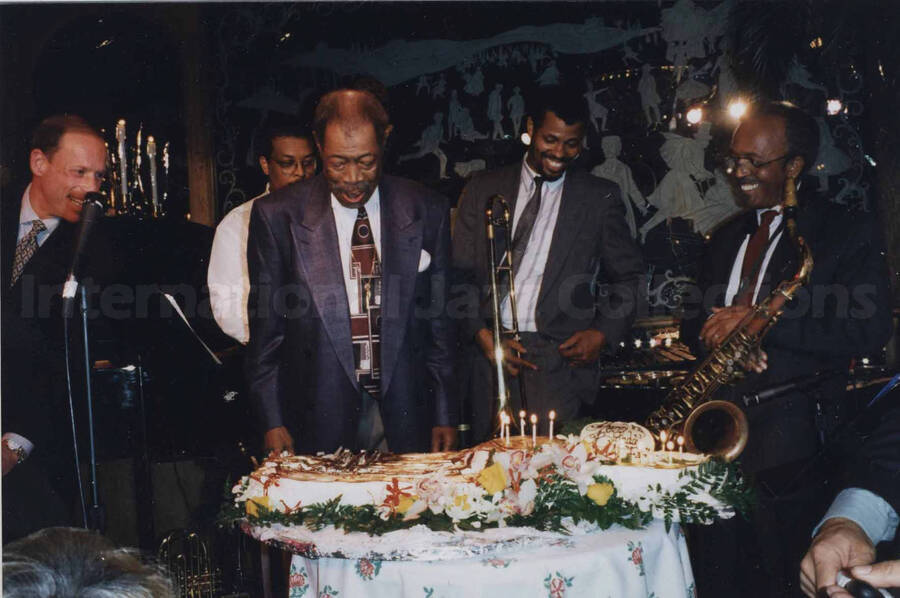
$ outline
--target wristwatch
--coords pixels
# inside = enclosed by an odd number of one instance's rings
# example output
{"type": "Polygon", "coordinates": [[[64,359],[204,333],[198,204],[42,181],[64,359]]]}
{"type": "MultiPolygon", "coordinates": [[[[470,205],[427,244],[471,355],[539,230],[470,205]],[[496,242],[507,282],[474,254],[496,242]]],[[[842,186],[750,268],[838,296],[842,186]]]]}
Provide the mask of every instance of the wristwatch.
{"type": "Polygon", "coordinates": [[[17,464],[21,464],[27,458],[27,454],[24,448],[16,439],[11,438],[3,439],[3,444],[12,451],[16,454],[17,460],[17,464]]]}

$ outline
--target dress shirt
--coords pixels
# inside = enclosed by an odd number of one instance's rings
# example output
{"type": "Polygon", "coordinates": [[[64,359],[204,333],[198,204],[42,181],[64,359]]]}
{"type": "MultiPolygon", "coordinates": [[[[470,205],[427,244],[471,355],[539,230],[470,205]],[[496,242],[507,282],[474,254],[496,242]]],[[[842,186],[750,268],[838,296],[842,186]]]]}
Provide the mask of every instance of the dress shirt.
{"type": "MultiPolygon", "coordinates": [[[[736,256],[731,272],[725,297],[725,306],[731,306],[739,288],[742,268],[744,257],[751,234],[747,234],[736,256]]],[[[771,257],[784,231],[780,231],[770,241],[760,268],[755,288],[753,292],[752,303],[756,305],[758,293],[771,257]]],[[[766,211],[774,209],[778,212],[770,223],[769,232],[770,237],[777,231],[783,220],[782,205],[770,208],[756,209],[757,223],[761,222],[761,214],[766,211]]]]}
{"type": "Polygon", "coordinates": [[[890,504],[874,493],[860,488],[848,488],[841,491],[835,499],[820,523],[815,528],[812,535],[815,536],[821,526],[829,519],[838,517],[849,519],[861,527],[873,544],[894,539],[900,517],[890,504]]]}
{"type": "MultiPolygon", "coordinates": [[[[343,206],[332,194],[331,201],[335,222],[344,280],[348,298],[350,314],[361,314],[358,292],[358,281],[351,278],[350,270],[353,229],[358,215],[358,209],[343,206]]],[[[364,204],[372,230],[379,261],[383,263],[381,238],[380,201],[380,191],[376,188],[369,200],[364,204]]]]}
{"type": "MultiPolygon", "coordinates": [[[[515,283],[519,331],[537,332],[536,317],[536,309],[543,276],[557,221],[565,177],[565,172],[560,178],[550,181],[545,179],[542,185],[541,202],[521,264],[516,264],[515,283]]],[[[523,160],[519,187],[513,217],[513,234],[527,203],[531,199],[535,186],[534,178],[538,174],[523,160]]],[[[507,295],[501,306],[502,325],[506,328],[512,328],[510,300],[507,295]]]]}
{"type": "Polygon", "coordinates": [[[249,274],[246,256],[252,207],[256,200],[269,193],[268,185],[264,193],[232,209],[222,220],[216,229],[211,251],[207,280],[214,319],[224,332],[244,345],[249,341],[249,325],[247,311],[247,304],[249,293],[249,274]]]}
{"type": "Polygon", "coordinates": [[[17,244],[33,227],[32,221],[41,219],[47,229],[37,234],[37,246],[41,246],[58,226],[60,222],[60,218],[56,217],[51,217],[42,219],[38,217],[32,206],[30,199],[30,189],[31,185],[29,184],[24,191],[22,199],[19,220],[19,226],[17,236],[17,244]]]}

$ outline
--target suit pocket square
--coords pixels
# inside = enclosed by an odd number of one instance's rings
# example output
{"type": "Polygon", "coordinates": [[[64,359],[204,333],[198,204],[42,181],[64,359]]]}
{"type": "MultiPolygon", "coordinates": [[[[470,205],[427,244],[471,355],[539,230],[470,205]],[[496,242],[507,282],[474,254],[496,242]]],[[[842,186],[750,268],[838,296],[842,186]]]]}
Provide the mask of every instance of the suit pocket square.
{"type": "Polygon", "coordinates": [[[430,254],[425,250],[421,250],[418,268],[419,273],[423,272],[429,268],[431,262],[431,258],[430,254]]]}

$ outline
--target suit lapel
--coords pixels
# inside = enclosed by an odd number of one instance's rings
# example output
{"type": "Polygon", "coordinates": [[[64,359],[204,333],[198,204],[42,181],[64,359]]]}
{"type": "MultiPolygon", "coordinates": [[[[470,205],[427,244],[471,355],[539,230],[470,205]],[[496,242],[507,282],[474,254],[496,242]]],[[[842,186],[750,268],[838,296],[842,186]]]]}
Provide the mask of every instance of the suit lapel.
{"type": "Polygon", "coordinates": [[[320,182],[305,200],[298,201],[301,217],[298,223],[292,223],[291,229],[299,254],[299,263],[304,272],[313,300],[339,361],[353,384],[357,385],[350,326],[349,309],[336,229],[330,202],[330,194],[323,177],[320,182]]]}
{"type": "Polygon", "coordinates": [[[567,257],[575,243],[578,236],[578,232],[585,219],[585,214],[589,213],[589,203],[600,199],[588,197],[581,190],[578,177],[575,173],[569,173],[564,182],[557,219],[542,279],[538,300],[538,306],[543,301],[561,273],[567,257]]]}
{"type": "Polygon", "coordinates": [[[424,222],[414,211],[414,198],[399,196],[393,192],[388,176],[380,184],[381,219],[382,275],[381,376],[381,389],[383,395],[388,389],[405,333],[414,293],[419,260],[422,248],[424,222]]]}

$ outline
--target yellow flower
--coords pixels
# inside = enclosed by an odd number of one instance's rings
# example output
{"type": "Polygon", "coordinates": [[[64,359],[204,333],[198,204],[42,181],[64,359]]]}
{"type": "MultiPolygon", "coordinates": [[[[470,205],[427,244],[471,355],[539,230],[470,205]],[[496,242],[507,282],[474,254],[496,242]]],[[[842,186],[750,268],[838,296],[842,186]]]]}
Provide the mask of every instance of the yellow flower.
{"type": "Polygon", "coordinates": [[[269,496],[262,496],[260,497],[254,497],[247,500],[245,504],[245,507],[247,515],[253,517],[260,515],[260,509],[271,510],[271,504],[269,496]]]}
{"type": "Polygon", "coordinates": [[[493,494],[501,491],[507,487],[507,479],[504,471],[502,467],[498,462],[492,465],[482,470],[478,477],[478,482],[488,493],[493,494]]]}
{"type": "Polygon", "coordinates": [[[397,506],[396,511],[401,514],[405,514],[412,506],[418,498],[417,496],[405,496],[401,497],[397,506]]]}
{"type": "Polygon", "coordinates": [[[612,495],[614,491],[613,485],[609,483],[595,483],[588,486],[586,496],[599,506],[605,506],[612,495]]]}
{"type": "Polygon", "coordinates": [[[459,494],[454,497],[454,505],[461,508],[466,511],[471,510],[471,506],[469,502],[468,497],[464,494],[459,494]]]}

